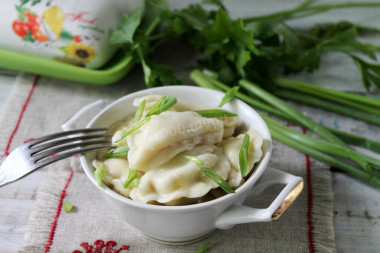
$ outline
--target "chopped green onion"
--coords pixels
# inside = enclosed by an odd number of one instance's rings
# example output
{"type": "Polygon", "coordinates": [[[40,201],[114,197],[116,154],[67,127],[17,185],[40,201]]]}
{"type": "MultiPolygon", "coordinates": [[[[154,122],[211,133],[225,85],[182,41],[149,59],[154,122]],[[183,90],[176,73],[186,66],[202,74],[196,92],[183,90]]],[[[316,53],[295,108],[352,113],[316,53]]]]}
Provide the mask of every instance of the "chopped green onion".
{"type": "Polygon", "coordinates": [[[183,156],[189,160],[193,161],[194,163],[200,166],[204,166],[203,160],[202,162],[198,157],[189,155],[184,155],[183,153],[183,156]]]}
{"type": "Polygon", "coordinates": [[[140,179],[141,178],[137,178],[137,177],[133,179],[132,184],[131,182],[132,187],[138,187],[140,179]]]}
{"type": "Polygon", "coordinates": [[[66,213],[70,213],[72,210],[73,205],[71,203],[64,201],[63,202],[63,206],[64,210],[66,213]]]}
{"type": "Polygon", "coordinates": [[[164,101],[166,98],[166,96],[162,96],[158,101],[149,108],[147,115],[148,116],[156,114],[156,113],[161,105],[164,101]]]}
{"type": "Polygon", "coordinates": [[[195,252],[198,253],[205,253],[210,244],[209,242],[204,244],[195,252]]]}
{"type": "Polygon", "coordinates": [[[220,186],[220,188],[224,190],[227,193],[236,193],[228,183],[227,181],[226,181],[212,169],[206,167],[202,167],[201,170],[201,171],[214,181],[216,183],[220,186]]]}
{"type": "MultiPolygon", "coordinates": [[[[163,112],[168,110],[169,109],[177,103],[177,99],[176,98],[172,96],[166,97],[165,96],[160,99],[164,98],[162,102],[160,102],[159,106],[152,110],[153,111],[149,110],[149,111],[147,115],[148,116],[154,115],[158,115],[163,112]]],[[[150,109],[152,109],[153,105],[152,107],[150,109]]]]}
{"type": "Polygon", "coordinates": [[[195,112],[204,117],[212,118],[217,117],[235,117],[239,115],[237,114],[226,111],[218,109],[210,109],[208,110],[201,110],[195,111],[195,112]]]}
{"type": "Polygon", "coordinates": [[[145,118],[135,123],[129,128],[123,131],[122,132],[120,136],[116,142],[119,142],[132,133],[137,130],[141,127],[147,122],[150,120],[150,117],[145,117],[145,118]]]}
{"type": "Polygon", "coordinates": [[[136,112],[134,120],[134,123],[138,122],[141,118],[145,107],[146,101],[147,100],[143,100],[140,104],[136,112]]]}
{"type": "Polygon", "coordinates": [[[125,181],[124,188],[128,188],[128,187],[136,177],[137,175],[137,171],[133,169],[130,169],[129,172],[127,180],[125,181]]]}
{"type": "Polygon", "coordinates": [[[245,177],[247,173],[248,169],[248,157],[250,140],[250,136],[246,133],[243,140],[242,146],[239,153],[239,161],[240,169],[242,177],[245,177]]]}
{"type": "Polygon", "coordinates": [[[130,149],[130,147],[126,145],[119,147],[113,150],[112,150],[104,155],[103,158],[106,159],[112,158],[125,157],[127,156],[128,152],[130,149]]]}
{"type": "Polygon", "coordinates": [[[222,99],[222,100],[218,106],[218,107],[222,107],[225,104],[229,102],[234,99],[240,87],[239,86],[235,86],[235,87],[230,88],[225,94],[223,98],[222,99]]]}
{"type": "Polygon", "coordinates": [[[94,175],[97,181],[99,187],[102,187],[103,179],[105,173],[104,170],[103,164],[102,164],[95,170],[94,175]]]}

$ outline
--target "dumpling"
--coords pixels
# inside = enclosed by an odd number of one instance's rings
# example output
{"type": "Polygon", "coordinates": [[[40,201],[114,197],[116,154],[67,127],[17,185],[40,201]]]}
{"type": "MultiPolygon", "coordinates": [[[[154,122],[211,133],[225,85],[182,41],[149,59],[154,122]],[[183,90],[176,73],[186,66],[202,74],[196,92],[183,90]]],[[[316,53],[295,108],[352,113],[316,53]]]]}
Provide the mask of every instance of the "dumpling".
{"type": "MultiPolygon", "coordinates": [[[[177,103],[169,110],[179,112],[192,111],[212,109],[217,109],[214,107],[208,107],[204,105],[192,103],[182,99],[177,99],[177,103]]],[[[223,139],[229,138],[234,134],[235,128],[241,125],[241,121],[236,117],[221,117],[217,119],[222,121],[224,129],[223,135],[223,139]]],[[[146,114],[150,107],[159,100],[163,96],[159,95],[149,95],[134,100],[133,105],[137,108],[144,99],[146,101],[144,113],[146,114]]]]}
{"type": "MultiPolygon", "coordinates": [[[[145,203],[153,201],[160,203],[175,203],[176,200],[184,201],[183,198],[192,199],[195,201],[199,198],[207,194],[211,189],[219,187],[217,184],[202,172],[200,166],[180,155],[179,155],[168,162],[154,169],[147,171],[141,178],[138,187],[131,190],[130,196],[133,200],[145,203]]],[[[205,163],[205,167],[214,169],[223,179],[226,179],[231,168],[228,160],[224,157],[220,148],[216,150],[218,154],[207,153],[196,156],[205,163]]]]}
{"type": "Polygon", "coordinates": [[[124,159],[114,158],[110,158],[100,162],[97,160],[93,160],[93,165],[97,170],[102,164],[105,174],[103,178],[104,182],[112,186],[114,190],[129,198],[132,187],[124,188],[124,182],[127,180],[129,172],[129,165],[128,161],[124,159]]]}
{"type": "Polygon", "coordinates": [[[215,144],[222,141],[223,133],[223,123],[217,119],[213,118],[206,118],[201,116],[194,112],[181,112],[167,111],[157,115],[153,115],[150,120],[139,129],[127,137],[127,144],[130,148],[128,155],[128,160],[131,168],[143,171],[145,172],[166,162],[181,152],[192,149],[198,145],[215,144]]]}
{"type": "Polygon", "coordinates": [[[127,129],[133,124],[134,118],[135,117],[129,117],[129,118],[125,120],[112,125],[109,129],[109,132],[113,133],[112,139],[112,143],[117,147],[127,145],[126,139],[124,139],[118,142],[116,142],[119,138],[120,137],[123,130],[127,129]]]}
{"type": "MultiPolygon", "coordinates": [[[[223,152],[226,157],[231,165],[231,170],[228,176],[227,181],[230,185],[232,187],[236,188],[240,186],[244,181],[241,175],[239,161],[239,154],[243,141],[245,133],[239,135],[236,137],[232,137],[224,141],[219,145],[223,148],[223,152]]],[[[249,129],[248,133],[250,137],[249,153],[248,160],[248,167],[247,174],[252,170],[255,163],[259,161],[262,155],[262,150],[261,148],[263,143],[263,139],[261,135],[255,130],[249,129]]]]}

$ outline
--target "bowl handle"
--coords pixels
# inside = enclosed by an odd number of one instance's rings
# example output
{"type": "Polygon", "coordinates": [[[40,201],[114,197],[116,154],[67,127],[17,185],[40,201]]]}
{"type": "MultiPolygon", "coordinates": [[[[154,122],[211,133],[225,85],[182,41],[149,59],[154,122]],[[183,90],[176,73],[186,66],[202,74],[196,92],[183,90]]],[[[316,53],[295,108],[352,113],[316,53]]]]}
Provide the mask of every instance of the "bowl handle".
{"type": "Polygon", "coordinates": [[[84,126],[78,126],[79,123],[81,119],[82,118],[90,113],[96,113],[100,111],[105,108],[106,104],[103,100],[98,100],[94,102],[83,107],[78,111],[64,123],[60,127],[65,131],[78,129],[86,127],[84,126]]]}
{"type": "Polygon", "coordinates": [[[229,208],[220,215],[216,220],[216,227],[222,229],[227,229],[234,225],[238,224],[256,222],[265,222],[278,220],[280,217],[295,200],[302,191],[304,184],[302,178],[290,174],[286,172],[275,169],[267,169],[256,183],[252,191],[255,195],[259,194],[268,187],[275,184],[284,184],[286,185],[269,207],[265,209],[259,209],[241,205],[236,205],[229,208]]]}

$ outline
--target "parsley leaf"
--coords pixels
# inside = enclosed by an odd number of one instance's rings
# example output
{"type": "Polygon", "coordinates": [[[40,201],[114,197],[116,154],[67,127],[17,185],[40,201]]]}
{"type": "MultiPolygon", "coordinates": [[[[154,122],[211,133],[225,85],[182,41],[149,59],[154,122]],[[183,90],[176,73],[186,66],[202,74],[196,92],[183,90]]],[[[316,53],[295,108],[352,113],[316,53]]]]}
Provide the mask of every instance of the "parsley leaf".
{"type": "Polygon", "coordinates": [[[121,28],[113,33],[110,39],[110,43],[112,44],[116,44],[133,43],[133,37],[141,21],[141,14],[142,10],[143,9],[139,8],[132,12],[128,15],[124,14],[121,23],[121,28]]]}

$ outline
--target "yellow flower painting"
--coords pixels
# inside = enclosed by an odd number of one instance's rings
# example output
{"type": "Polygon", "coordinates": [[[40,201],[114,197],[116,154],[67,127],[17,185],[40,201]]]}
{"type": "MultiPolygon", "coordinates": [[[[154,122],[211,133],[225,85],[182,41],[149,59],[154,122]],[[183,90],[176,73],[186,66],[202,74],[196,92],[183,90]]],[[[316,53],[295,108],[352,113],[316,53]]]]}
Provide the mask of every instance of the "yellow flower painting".
{"type": "Polygon", "coordinates": [[[92,60],[97,57],[97,52],[89,45],[85,45],[81,42],[82,43],[78,43],[73,41],[65,47],[60,48],[66,53],[66,54],[74,57],[74,58],[83,62],[88,62],[92,60]]]}

